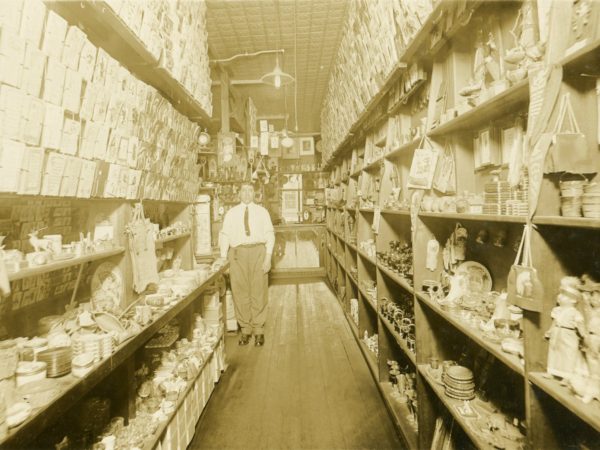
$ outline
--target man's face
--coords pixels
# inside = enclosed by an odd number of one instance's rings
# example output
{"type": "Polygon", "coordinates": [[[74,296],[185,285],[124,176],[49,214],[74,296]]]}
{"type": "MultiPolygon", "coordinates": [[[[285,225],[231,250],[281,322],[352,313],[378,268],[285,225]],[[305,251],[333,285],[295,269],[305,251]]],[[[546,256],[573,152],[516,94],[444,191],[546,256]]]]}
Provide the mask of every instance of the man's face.
{"type": "Polygon", "coordinates": [[[241,203],[248,204],[253,201],[254,197],[254,189],[252,186],[248,185],[244,185],[241,187],[240,194],[241,203]]]}

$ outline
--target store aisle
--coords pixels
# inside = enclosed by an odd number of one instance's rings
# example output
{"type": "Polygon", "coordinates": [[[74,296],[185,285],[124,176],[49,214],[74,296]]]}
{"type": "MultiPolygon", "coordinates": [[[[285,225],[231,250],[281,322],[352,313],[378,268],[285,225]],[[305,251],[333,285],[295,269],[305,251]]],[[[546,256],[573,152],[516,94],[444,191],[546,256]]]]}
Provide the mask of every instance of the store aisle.
{"type": "Polygon", "coordinates": [[[270,286],[269,318],[265,334],[266,342],[262,349],[253,346],[239,347],[236,338],[229,337],[227,348],[229,367],[218,384],[199,424],[190,448],[195,449],[217,448],[270,449],[311,449],[398,448],[402,446],[371,376],[337,300],[323,281],[311,284],[270,286]]]}

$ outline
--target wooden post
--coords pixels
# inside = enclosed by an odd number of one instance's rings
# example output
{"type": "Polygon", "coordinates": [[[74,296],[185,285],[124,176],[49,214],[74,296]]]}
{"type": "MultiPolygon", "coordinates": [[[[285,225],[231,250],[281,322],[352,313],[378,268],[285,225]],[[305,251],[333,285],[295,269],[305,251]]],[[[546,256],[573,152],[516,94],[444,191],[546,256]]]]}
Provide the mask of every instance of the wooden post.
{"type": "Polygon", "coordinates": [[[229,95],[229,76],[224,68],[220,68],[220,77],[221,99],[221,132],[226,133],[230,132],[230,118],[229,95]]]}

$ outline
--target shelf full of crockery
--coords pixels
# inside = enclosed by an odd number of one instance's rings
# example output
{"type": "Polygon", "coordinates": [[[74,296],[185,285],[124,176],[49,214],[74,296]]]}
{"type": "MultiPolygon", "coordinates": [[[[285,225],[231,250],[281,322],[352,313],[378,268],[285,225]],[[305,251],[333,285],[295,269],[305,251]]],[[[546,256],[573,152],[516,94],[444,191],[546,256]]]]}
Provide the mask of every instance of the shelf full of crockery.
{"type": "Polygon", "coordinates": [[[526,79],[520,81],[512,86],[484,101],[478,105],[459,115],[435,127],[428,131],[428,136],[432,137],[441,136],[466,129],[474,129],[478,126],[504,116],[508,113],[514,112],[519,106],[524,105],[529,101],[529,81],[526,79]]]}
{"type": "Polygon", "coordinates": [[[192,121],[200,123],[207,128],[210,124],[210,115],[178,79],[161,66],[160,56],[157,58],[143,42],[113,9],[107,1],[96,0],[87,2],[57,1],[47,1],[46,5],[60,15],[71,24],[78,26],[84,30],[92,42],[101,47],[113,57],[129,69],[136,77],[160,91],[178,111],[192,121]]]}
{"type": "Polygon", "coordinates": [[[120,344],[109,357],[94,365],[91,371],[80,379],[70,374],[55,379],[57,393],[47,404],[34,411],[22,424],[10,430],[4,439],[0,440],[0,447],[7,448],[23,447],[51,424],[55,419],[77,403],[87,393],[131,356],[165,325],[195,301],[220,276],[228,269],[228,263],[208,276],[202,284],[144,328],[138,334],[131,337],[120,344]]]}
{"type": "Polygon", "coordinates": [[[416,366],[416,356],[415,352],[411,351],[408,347],[405,340],[399,335],[394,326],[394,325],[389,322],[387,318],[383,317],[380,313],[381,322],[382,321],[390,333],[394,338],[400,348],[412,363],[412,364],[416,366]]]}
{"type": "Polygon", "coordinates": [[[524,376],[524,367],[518,356],[503,351],[501,345],[493,342],[485,338],[484,333],[474,326],[468,326],[466,323],[459,319],[457,315],[451,312],[447,311],[430,299],[428,293],[416,292],[416,298],[452,325],[458,330],[468,337],[481,347],[487,351],[504,364],[518,374],[524,376]]]}
{"type": "Polygon", "coordinates": [[[394,389],[390,382],[380,382],[379,387],[382,394],[383,398],[392,414],[394,422],[401,431],[404,438],[410,449],[418,449],[418,436],[414,426],[408,419],[411,415],[410,411],[407,405],[406,401],[403,403],[394,398],[394,389]]]}
{"type": "Polygon", "coordinates": [[[480,423],[482,421],[481,416],[489,411],[491,405],[480,403],[478,399],[468,402],[473,413],[471,418],[461,414],[460,410],[466,403],[462,400],[455,399],[446,395],[442,380],[435,380],[430,371],[429,365],[419,364],[418,369],[420,374],[426,381],[429,386],[451,414],[457,424],[462,428],[478,449],[511,448],[521,448],[526,438],[515,430],[514,440],[494,436],[487,430],[488,439],[482,432],[485,432],[480,423]],[[516,440],[522,441],[520,446],[515,440],[516,440]]]}
{"type": "Polygon", "coordinates": [[[580,399],[575,397],[570,388],[546,373],[542,372],[529,372],[527,375],[529,380],[532,384],[552,397],[572,412],[591,426],[600,434],[600,405],[592,399],[590,403],[585,403],[580,399]]]}
{"type": "Polygon", "coordinates": [[[69,255],[68,259],[62,259],[49,262],[45,264],[22,269],[18,271],[8,273],[8,277],[9,281],[13,281],[35,276],[66,268],[71,267],[106,258],[124,253],[125,249],[122,247],[116,247],[111,249],[100,251],[79,256],[69,255]]]}
{"type": "MultiPolygon", "coordinates": [[[[157,445],[171,424],[174,418],[184,407],[184,403],[187,399],[195,385],[197,384],[202,376],[206,376],[206,372],[212,368],[209,364],[214,364],[213,358],[216,358],[215,352],[218,346],[223,342],[224,335],[222,331],[219,335],[218,339],[212,346],[212,352],[209,357],[205,359],[198,373],[194,379],[189,381],[184,391],[180,392],[178,398],[177,403],[168,418],[160,423],[155,432],[144,440],[143,450],[152,450],[157,447],[157,445]]],[[[212,389],[208,394],[208,395],[212,394],[212,389]]]]}

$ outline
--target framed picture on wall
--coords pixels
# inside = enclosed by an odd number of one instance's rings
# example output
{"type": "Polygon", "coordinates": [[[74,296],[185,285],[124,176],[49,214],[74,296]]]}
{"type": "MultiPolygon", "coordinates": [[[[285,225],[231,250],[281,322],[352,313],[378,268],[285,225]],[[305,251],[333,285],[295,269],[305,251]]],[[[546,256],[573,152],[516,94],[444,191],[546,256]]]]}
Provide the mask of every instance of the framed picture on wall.
{"type": "Polygon", "coordinates": [[[314,155],[314,139],[311,135],[311,137],[305,137],[299,138],[299,156],[310,156],[314,155]]]}

